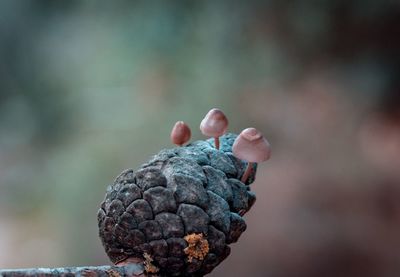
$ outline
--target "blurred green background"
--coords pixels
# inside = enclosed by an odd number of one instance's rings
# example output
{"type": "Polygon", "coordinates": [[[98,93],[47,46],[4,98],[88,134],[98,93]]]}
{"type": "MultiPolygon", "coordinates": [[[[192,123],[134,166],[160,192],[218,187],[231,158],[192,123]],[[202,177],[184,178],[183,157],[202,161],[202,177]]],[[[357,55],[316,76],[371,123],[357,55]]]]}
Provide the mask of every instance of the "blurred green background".
{"type": "Polygon", "coordinates": [[[274,1],[33,1],[0,1],[0,268],[109,264],[97,234],[96,213],[108,185],[124,168],[136,168],[162,148],[170,147],[169,134],[174,123],[182,119],[191,126],[194,140],[203,138],[198,129],[201,118],[213,107],[220,107],[230,119],[230,131],[237,132],[251,126],[260,129],[271,142],[273,149],[272,160],[260,165],[257,180],[253,185],[258,197],[257,203],[246,217],[248,229],[233,248],[231,255],[210,276],[395,276],[400,270],[400,69],[400,6],[398,1],[274,1]]]}

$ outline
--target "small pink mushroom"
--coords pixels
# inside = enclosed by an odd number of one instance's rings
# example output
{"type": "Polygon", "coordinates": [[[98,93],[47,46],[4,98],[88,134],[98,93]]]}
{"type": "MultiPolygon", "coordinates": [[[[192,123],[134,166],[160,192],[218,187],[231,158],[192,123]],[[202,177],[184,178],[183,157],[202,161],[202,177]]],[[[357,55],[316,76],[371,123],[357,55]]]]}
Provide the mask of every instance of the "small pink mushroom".
{"type": "Polygon", "coordinates": [[[200,127],[200,129],[203,135],[211,137],[214,137],[215,145],[216,149],[219,149],[220,144],[219,137],[223,135],[226,132],[228,124],[228,120],[225,115],[222,111],[216,108],[214,108],[209,111],[201,122],[200,127]]]}
{"type": "Polygon", "coordinates": [[[181,146],[185,143],[189,141],[191,137],[191,131],[188,125],[182,121],[177,121],[179,122],[176,122],[171,132],[170,138],[171,138],[172,143],[177,144],[175,145],[181,146]]]}
{"type": "Polygon", "coordinates": [[[234,142],[232,149],[234,156],[240,159],[244,160],[248,162],[247,167],[241,179],[242,182],[245,183],[252,171],[253,163],[257,163],[265,161],[269,159],[271,154],[271,150],[269,142],[266,139],[257,129],[253,128],[247,128],[241,132],[234,142]]]}

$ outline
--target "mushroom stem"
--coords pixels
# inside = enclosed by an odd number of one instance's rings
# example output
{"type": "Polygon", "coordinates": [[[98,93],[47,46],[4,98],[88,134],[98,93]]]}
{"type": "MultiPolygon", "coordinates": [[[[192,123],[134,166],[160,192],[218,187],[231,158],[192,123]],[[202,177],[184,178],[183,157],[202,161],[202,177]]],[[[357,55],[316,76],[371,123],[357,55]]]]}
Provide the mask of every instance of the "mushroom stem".
{"type": "Polygon", "coordinates": [[[218,151],[220,147],[220,142],[219,137],[214,137],[214,138],[215,147],[218,151]]]}
{"type": "Polygon", "coordinates": [[[244,183],[245,183],[252,172],[253,164],[252,162],[248,162],[246,169],[243,175],[242,174],[241,182],[244,183]]]}

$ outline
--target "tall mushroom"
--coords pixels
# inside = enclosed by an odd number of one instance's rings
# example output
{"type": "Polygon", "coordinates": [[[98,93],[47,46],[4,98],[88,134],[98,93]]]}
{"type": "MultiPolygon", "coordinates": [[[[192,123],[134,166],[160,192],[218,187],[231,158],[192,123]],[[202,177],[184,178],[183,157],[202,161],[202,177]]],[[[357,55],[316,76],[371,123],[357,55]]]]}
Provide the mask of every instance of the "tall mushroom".
{"type": "Polygon", "coordinates": [[[201,122],[200,127],[200,129],[203,135],[211,137],[214,137],[215,147],[218,151],[220,144],[219,137],[223,135],[226,132],[228,124],[228,120],[225,115],[220,109],[214,108],[209,111],[201,122]]]}
{"type": "Polygon", "coordinates": [[[244,160],[248,162],[247,167],[241,179],[242,182],[245,183],[252,171],[253,163],[263,162],[269,159],[271,154],[271,150],[269,142],[266,139],[257,129],[253,128],[248,128],[243,130],[235,140],[232,149],[234,155],[238,158],[244,160]]]}
{"type": "Polygon", "coordinates": [[[170,138],[171,138],[172,143],[177,144],[175,145],[181,146],[185,143],[189,141],[191,137],[191,131],[188,125],[182,121],[177,121],[179,122],[176,122],[171,132],[170,138]]]}

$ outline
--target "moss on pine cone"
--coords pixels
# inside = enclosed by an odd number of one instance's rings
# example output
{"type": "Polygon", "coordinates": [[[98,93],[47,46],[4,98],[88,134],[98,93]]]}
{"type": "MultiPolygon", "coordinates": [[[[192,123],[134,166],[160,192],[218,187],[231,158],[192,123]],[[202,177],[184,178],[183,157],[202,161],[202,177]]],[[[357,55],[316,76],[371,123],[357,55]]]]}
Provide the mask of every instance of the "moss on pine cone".
{"type": "Polygon", "coordinates": [[[131,169],[123,171],[108,188],[105,198],[98,212],[99,234],[108,256],[115,264],[129,257],[151,257],[153,265],[159,270],[159,274],[171,276],[201,276],[210,272],[230,254],[230,243],[236,242],[247,226],[240,214],[249,210],[255,201],[255,194],[251,192],[249,184],[254,181],[256,167],[245,185],[240,180],[247,164],[232,155],[231,148],[236,135],[227,134],[220,138],[221,143],[220,150],[216,150],[213,145],[213,140],[197,141],[184,147],[162,150],[136,172],[131,169]],[[189,256],[187,236],[193,234],[200,234],[207,242],[207,252],[197,257],[189,256]]]}

